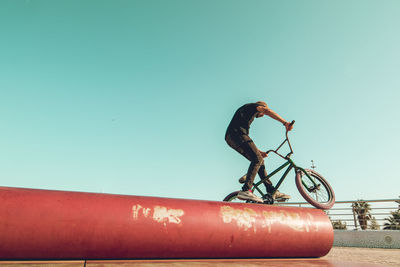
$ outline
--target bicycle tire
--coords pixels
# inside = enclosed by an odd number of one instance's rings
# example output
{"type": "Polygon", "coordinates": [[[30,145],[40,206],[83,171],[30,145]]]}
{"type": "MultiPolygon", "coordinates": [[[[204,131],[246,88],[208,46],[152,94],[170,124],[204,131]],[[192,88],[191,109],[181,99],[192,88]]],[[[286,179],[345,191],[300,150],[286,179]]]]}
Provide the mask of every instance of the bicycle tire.
{"type": "Polygon", "coordinates": [[[237,191],[233,192],[227,195],[223,200],[223,201],[230,202],[235,199],[236,199],[239,192],[240,191],[237,191]]]}
{"type": "MultiPolygon", "coordinates": [[[[309,191],[304,187],[302,182],[303,180],[303,172],[299,170],[300,171],[296,171],[296,180],[295,178],[297,188],[305,200],[316,208],[325,210],[329,209],[334,205],[335,201],[335,195],[333,190],[325,178],[324,178],[318,173],[314,171],[309,169],[305,169],[305,170],[312,178],[316,179],[326,192],[328,196],[327,200],[323,202],[321,202],[311,196],[311,192],[307,192],[309,191]]],[[[305,177],[309,180],[309,179],[306,175],[305,177]]],[[[320,191],[319,188],[318,191],[320,191]]]]}
{"type": "Polygon", "coordinates": [[[238,198],[237,196],[240,191],[236,191],[234,192],[233,192],[227,195],[223,200],[223,201],[228,202],[246,203],[254,203],[261,204],[250,200],[243,200],[238,198]]]}

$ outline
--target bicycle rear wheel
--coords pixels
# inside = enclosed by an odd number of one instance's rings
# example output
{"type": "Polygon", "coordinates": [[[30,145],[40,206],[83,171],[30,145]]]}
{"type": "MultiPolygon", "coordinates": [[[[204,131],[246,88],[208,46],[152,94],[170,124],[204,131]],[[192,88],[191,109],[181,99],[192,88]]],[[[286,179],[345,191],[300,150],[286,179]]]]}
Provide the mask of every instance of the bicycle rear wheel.
{"type": "Polygon", "coordinates": [[[321,175],[314,171],[309,169],[304,169],[310,177],[304,174],[303,171],[299,170],[296,173],[296,185],[300,193],[306,201],[315,207],[323,210],[330,209],[334,205],[335,201],[335,196],[333,190],[329,184],[321,175]],[[318,186],[314,186],[315,183],[318,186]]]}
{"type": "Polygon", "coordinates": [[[244,200],[240,200],[238,197],[238,195],[239,191],[234,191],[236,192],[233,192],[226,196],[226,197],[222,200],[228,202],[233,202],[243,203],[247,202],[244,200]]]}
{"type": "MultiPolygon", "coordinates": [[[[245,203],[258,203],[250,200],[242,200],[238,198],[238,195],[239,191],[234,191],[236,192],[233,192],[226,196],[223,200],[224,201],[228,202],[245,203]]],[[[260,204],[259,202],[258,204],[260,204]]]]}

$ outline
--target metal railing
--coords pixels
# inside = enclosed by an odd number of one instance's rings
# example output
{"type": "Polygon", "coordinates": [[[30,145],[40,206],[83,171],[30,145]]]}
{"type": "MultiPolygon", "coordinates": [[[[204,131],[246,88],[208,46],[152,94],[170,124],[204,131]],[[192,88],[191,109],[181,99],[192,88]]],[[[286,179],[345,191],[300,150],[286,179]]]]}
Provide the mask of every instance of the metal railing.
{"type": "MultiPolygon", "coordinates": [[[[400,218],[395,218],[392,213],[400,210],[400,199],[381,199],[379,200],[376,199],[372,200],[364,200],[342,201],[336,201],[334,206],[329,210],[325,211],[331,220],[335,229],[352,230],[366,229],[377,230],[400,230],[400,218]],[[370,207],[369,213],[365,215],[364,219],[360,217],[355,208],[355,203],[361,201],[368,203],[370,207]],[[387,219],[392,218],[391,222],[387,219]]],[[[285,202],[283,203],[275,203],[279,205],[306,207],[312,207],[308,202],[285,202]]]]}

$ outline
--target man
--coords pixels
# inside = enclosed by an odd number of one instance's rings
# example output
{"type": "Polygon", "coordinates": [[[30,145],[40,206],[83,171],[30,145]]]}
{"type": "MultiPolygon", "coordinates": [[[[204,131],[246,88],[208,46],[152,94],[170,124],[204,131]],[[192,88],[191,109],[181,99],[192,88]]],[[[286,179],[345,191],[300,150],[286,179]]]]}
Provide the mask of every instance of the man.
{"type": "MultiPolygon", "coordinates": [[[[251,162],[242,189],[238,194],[238,198],[244,200],[252,200],[258,202],[263,202],[263,200],[252,193],[251,189],[257,172],[261,179],[266,178],[267,174],[266,172],[263,158],[267,157],[267,153],[259,150],[249,136],[249,128],[254,119],[262,117],[266,115],[282,123],[288,131],[292,130],[293,126],[268,107],[266,103],[262,101],[257,101],[259,102],[246,104],[239,108],[235,113],[226,131],[225,139],[228,145],[245,157],[251,162]]],[[[288,199],[290,196],[277,191],[274,193],[274,199],[288,199]]],[[[273,193],[274,188],[269,179],[264,182],[268,193],[273,193]]]]}

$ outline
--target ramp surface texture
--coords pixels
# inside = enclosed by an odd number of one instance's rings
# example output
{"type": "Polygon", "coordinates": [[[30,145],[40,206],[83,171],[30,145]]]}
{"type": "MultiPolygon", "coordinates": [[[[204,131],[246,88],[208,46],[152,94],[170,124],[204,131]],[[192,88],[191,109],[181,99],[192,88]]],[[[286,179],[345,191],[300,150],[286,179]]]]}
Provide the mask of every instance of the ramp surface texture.
{"type": "Polygon", "coordinates": [[[315,209],[273,206],[258,204],[249,204],[134,196],[15,188],[0,187],[0,259],[9,260],[23,259],[27,260],[46,259],[162,259],[173,258],[178,259],[223,258],[298,257],[321,257],[328,253],[333,243],[333,231],[330,221],[323,211],[315,209]]]}

